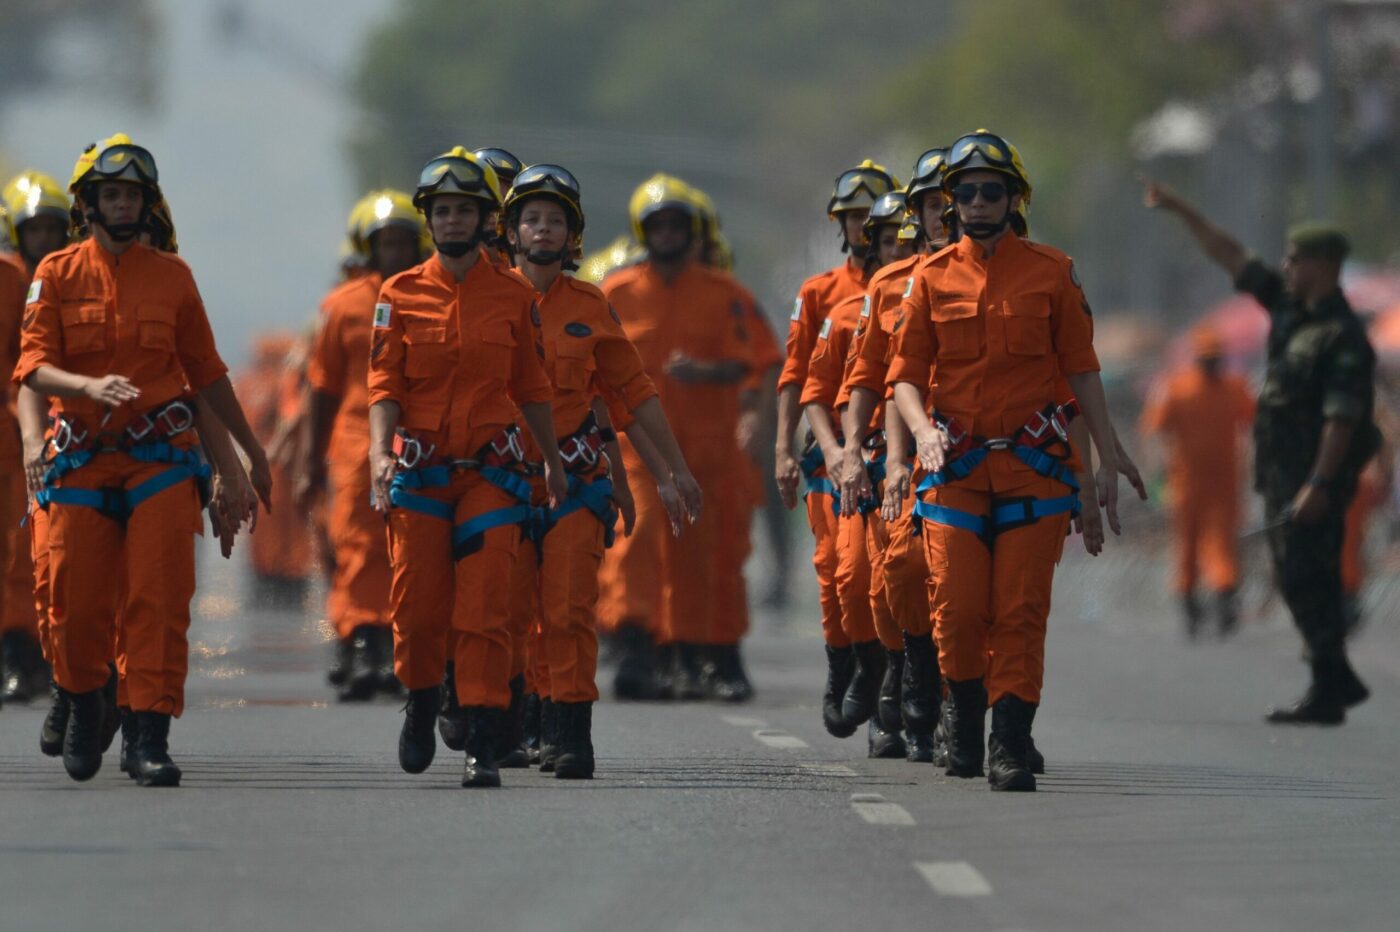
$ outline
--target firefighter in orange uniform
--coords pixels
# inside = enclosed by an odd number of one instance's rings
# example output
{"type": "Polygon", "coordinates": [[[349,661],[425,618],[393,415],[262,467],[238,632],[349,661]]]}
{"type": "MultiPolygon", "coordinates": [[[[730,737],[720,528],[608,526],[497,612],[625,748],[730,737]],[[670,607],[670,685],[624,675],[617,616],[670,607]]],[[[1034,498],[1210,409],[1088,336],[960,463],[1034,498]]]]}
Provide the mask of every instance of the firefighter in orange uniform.
{"type": "Polygon", "coordinates": [[[100,768],[106,729],[103,694],[119,634],[124,645],[126,692],[135,728],[128,769],[141,785],[177,786],[182,775],[168,754],[169,721],[183,709],[190,599],[194,590],[194,534],[202,532],[199,486],[210,470],[196,450],[194,405],[206,405],[250,456],[263,488],[267,483],[267,462],[244,418],[215,347],[204,308],[187,266],[172,254],[152,249],[136,241],[161,197],[155,163],[149,152],[119,134],[91,147],[79,161],[70,190],[78,213],[92,229],[90,239],[48,255],[39,265],[29,291],[16,381],[58,401],[49,462],[36,500],[49,511],[51,642],[55,678],[69,705],[62,752],[66,771],[76,780],[90,779],[100,768]]]}
{"type": "Polygon", "coordinates": [[[1253,418],[1255,405],[1243,378],[1223,372],[1224,348],[1218,332],[1203,325],[1192,334],[1193,366],[1171,378],[1142,414],[1141,431],[1144,436],[1161,435],[1168,448],[1168,484],[1176,559],[1175,591],[1182,604],[1187,633],[1193,639],[1199,635],[1206,616],[1197,593],[1197,580],[1203,577],[1212,597],[1221,636],[1229,636],[1237,626],[1236,592],[1240,573],[1238,542],[1241,502],[1241,441],[1253,418]]]}
{"type": "MultiPolygon", "coordinates": [[[[3,580],[0,609],[0,702],[26,702],[49,686],[49,674],[33,597],[34,579],[29,530],[20,526],[28,505],[19,434],[11,404],[0,404],[0,457],[9,467],[0,471],[0,570],[3,580]]],[[[9,244],[15,248],[0,270],[0,366],[7,377],[12,373],[19,353],[20,329],[26,294],[35,268],[43,257],[67,244],[70,202],[62,186],[55,179],[34,171],[25,171],[6,182],[0,200],[8,215],[9,244]]]]}
{"type": "Polygon", "coordinates": [[[1007,232],[1029,179],[1003,138],[980,131],[958,139],[949,149],[943,189],[955,199],[963,239],[928,259],[911,281],[889,375],[896,402],[916,441],[918,458],[927,475],[920,481],[916,512],[922,520],[940,665],[949,695],[941,710],[951,776],[981,776],[986,755],[991,788],[1024,792],[1036,788],[1028,759],[1031,724],[1041,696],[1046,625],[1053,579],[1071,517],[1081,511],[1086,549],[1097,554],[1103,537],[1096,504],[1103,499],[1111,528],[1118,532],[1116,448],[1092,343],[1091,313],[1067,256],[1007,232]],[[1092,482],[1053,420],[1059,414],[1058,377],[1068,380],[1101,458],[1097,482],[1092,482]],[[993,708],[989,755],[983,737],[986,706],[993,708]]]}
{"type": "Polygon", "coordinates": [[[840,224],[842,251],[852,253],[841,265],[808,279],[801,285],[790,319],[784,366],[778,382],[775,477],[785,506],[796,508],[798,483],[807,478],[806,508],[815,543],[813,561],[820,589],[821,619],[828,663],[828,676],[823,698],[823,722],[829,733],[841,738],[853,734],[856,726],[844,721],[842,702],[856,670],[857,662],[852,642],[843,625],[836,583],[838,526],[819,447],[809,443],[800,458],[793,456],[793,440],[797,425],[801,395],[815,342],[832,307],[843,299],[863,294],[868,281],[862,264],[867,249],[861,228],[875,200],[899,186],[892,174],[869,160],[838,175],[828,206],[828,217],[840,224]]]}
{"type": "Polygon", "coordinates": [[[845,436],[861,436],[864,425],[883,419],[885,446],[883,491],[864,467],[861,442],[846,446],[842,467],[841,503],[843,514],[855,514],[856,504],[872,496],[882,499],[880,509],[867,514],[867,534],[873,569],[878,565],[889,612],[900,629],[904,650],[890,652],[890,669],[881,688],[879,710],[882,726],[888,731],[904,730],[910,762],[930,762],[933,758],[933,737],[941,695],[928,598],[928,571],[917,519],[913,516],[912,451],[908,433],[896,405],[885,403],[887,391],[885,383],[890,361],[890,340],[909,278],[927,255],[947,245],[943,219],[942,170],[947,150],[934,148],[919,156],[904,195],[912,217],[900,235],[911,233],[923,244],[923,254],[886,265],[873,276],[868,290],[872,313],[851,339],[850,361],[836,405],[843,406],[842,426],[845,436]]]}
{"type": "MultiPolygon", "coordinates": [[[[867,538],[868,523],[880,504],[868,490],[863,499],[846,503],[840,495],[847,446],[862,451],[851,468],[879,473],[883,467],[885,449],[876,411],[850,433],[839,431],[838,397],[847,372],[853,336],[872,324],[874,300],[868,293],[838,301],[823,324],[809,366],[809,374],[801,399],[831,484],[831,507],[838,512],[837,565],[836,583],[842,621],[857,658],[856,672],[842,700],[841,717],[848,727],[868,723],[869,757],[904,757],[908,751],[899,726],[887,730],[877,713],[879,704],[899,704],[897,692],[886,698],[884,684],[898,684],[898,676],[891,676],[902,652],[902,636],[884,596],[883,551],[871,552],[867,538]]],[[[877,199],[862,228],[869,247],[864,263],[867,276],[888,264],[908,258],[912,245],[900,242],[899,233],[905,222],[906,206],[904,192],[893,191],[877,199]]]]}
{"type": "Polygon", "coordinates": [[[591,778],[595,769],[591,732],[592,706],[599,696],[595,680],[598,654],[596,620],[600,566],[617,517],[609,459],[601,454],[611,439],[599,426],[603,390],[629,420],[642,426],[666,459],[669,469],[655,479],[663,485],[674,485],[673,475],[690,473],[640,357],[600,289],[564,274],[577,250],[584,225],[578,181],[560,166],[541,164],[522,169],[503,205],[505,234],[516,259],[516,271],[536,289],[540,311],[546,367],[553,386],[553,418],[569,480],[569,498],[543,515],[543,523],[534,529],[534,546],[523,545],[516,564],[526,570],[531,611],[525,617],[538,617],[542,631],[543,696],[554,731],[543,739],[550,750],[541,766],[563,779],[591,778]]]}
{"type": "Polygon", "coordinates": [[[433,760],[450,630],[456,634],[453,656],[456,695],[469,720],[463,786],[500,786],[495,758],[510,702],[511,638],[509,628],[510,574],[520,536],[519,523],[531,515],[531,490],[516,420],[523,417],[541,452],[549,503],[565,501],[569,487],[550,417],[551,388],[543,363],[533,290],[519,277],[484,258],[482,247],[491,236],[484,219],[502,204],[492,168],[460,146],[429,161],[421,173],[413,201],[424,213],[437,253],[427,261],[385,281],[375,308],[369,370],[370,464],[375,506],[388,517],[396,676],[410,692],[399,742],[399,761],[405,772],[422,773],[433,760]]]}
{"type": "MultiPolygon", "coordinates": [[[[628,205],[634,236],[649,252],[646,260],[608,276],[602,287],[641,356],[707,505],[680,536],[666,533],[668,509],[646,484],[634,489],[638,522],[631,537],[618,541],[604,560],[602,619],[621,634],[624,651],[614,686],[620,697],[703,699],[702,667],[707,655],[734,681],[745,677],[732,619],[721,619],[715,595],[737,567],[721,551],[725,522],[716,503],[728,501],[723,486],[736,482],[735,464],[740,461],[737,438],[741,391],[753,368],[753,345],[744,322],[744,295],[728,277],[694,262],[693,243],[701,234],[701,220],[690,187],[672,177],[658,174],[637,189],[628,205]],[[647,661],[652,640],[662,648],[655,670],[647,661]]],[[[645,461],[655,476],[667,468],[648,443],[639,445],[630,427],[624,457],[627,475],[638,475],[645,461]]]]}
{"type": "Polygon", "coordinates": [[[368,193],[357,206],[356,245],[368,255],[365,273],[335,288],[323,301],[320,323],[308,366],[308,394],[296,493],[297,503],[305,512],[315,491],[325,485],[328,465],[331,494],[328,528],[335,559],[326,610],[337,635],[337,653],[348,654],[339,693],[341,701],[365,701],[379,691],[394,695],[400,688],[393,674],[389,606],[390,570],[384,520],[371,506],[369,469],[368,370],[374,307],[383,281],[423,260],[425,227],[408,194],[387,189],[368,193]]]}

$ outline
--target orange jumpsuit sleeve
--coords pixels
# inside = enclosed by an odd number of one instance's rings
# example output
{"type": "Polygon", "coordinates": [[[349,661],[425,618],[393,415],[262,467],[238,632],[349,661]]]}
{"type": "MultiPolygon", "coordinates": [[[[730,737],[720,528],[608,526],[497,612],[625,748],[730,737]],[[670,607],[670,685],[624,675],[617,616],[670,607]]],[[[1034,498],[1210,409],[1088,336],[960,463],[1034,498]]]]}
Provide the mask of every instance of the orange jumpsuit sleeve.
{"type": "Polygon", "coordinates": [[[317,330],[308,362],[307,379],[311,386],[319,392],[339,397],[344,395],[347,363],[344,342],[342,338],[342,316],[333,308],[323,308],[320,325],[317,330]]]}
{"type": "Polygon", "coordinates": [[[818,302],[813,290],[805,286],[799,291],[790,320],[786,346],[786,359],[779,380],[779,389],[794,384],[800,387],[806,382],[808,365],[816,342],[819,328],[814,316],[818,302]]]}
{"type": "Polygon", "coordinates": [[[404,333],[400,315],[395,312],[395,295],[392,285],[386,283],[381,289],[375,308],[370,355],[368,382],[370,407],[379,402],[393,402],[403,407],[407,394],[407,382],[404,369],[405,359],[404,333]]]}
{"type": "Polygon", "coordinates": [[[762,386],[763,377],[771,368],[783,365],[784,355],[778,347],[773,331],[766,317],[757,303],[751,296],[746,294],[743,302],[744,322],[753,344],[753,367],[744,388],[751,391],[759,390],[762,386]]]}
{"type": "Polygon", "coordinates": [[[598,385],[615,423],[620,421],[618,407],[622,408],[624,414],[633,410],[647,400],[658,395],[657,389],[645,371],[640,355],[610,308],[607,312],[597,316],[593,329],[597,337],[594,347],[598,385]]]}
{"type": "Polygon", "coordinates": [[[21,330],[20,356],[12,379],[17,383],[22,383],[39,368],[46,366],[63,369],[64,365],[62,346],[62,329],[60,313],[60,295],[54,279],[54,265],[46,259],[41,262],[29,287],[21,330]]]}
{"type": "Polygon", "coordinates": [[[922,392],[930,387],[933,362],[937,351],[937,343],[931,315],[931,296],[926,276],[918,275],[911,279],[891,337],[892,356],[886,378],[887,385],[902,382],[914,383],[922,392]]]}
{"type": "Polygon", "coordinates": [[[838,404],[848,401],[852,389],[859,387],[883,395],[889,364],[890,336],[881,328],[879,316],[872,307],[868,316],[863,317],[851,340],[850,363],[838,400],[838,404]]]}
{"type": "Polygon", "coordinates": [[[833,410],[845,373],[845,362],[850,343],[851,330],[832,313],[823,324],[808,369],[808,376],[801,395],[801,404],[818,404],[833,410]]]}
{"type": "Polygon", "coordinates": [[[1093,347],[1093,321],[1091,309],[1070,264],[1063,267],[1060,273],[1061,280],[1052,304],[1052,333],[1061,376],[1066,377],[1100,370],[1100,365],[1093,347]]]}
{"type": "Polygon", "coordinates": [[[543,364],[543,344],[539,327],[536,322],[540,318],[537,304],[531,302],[528,307],[522,306],[520,315],[514,326],[516,345],[514,351],[511,377],[507,383],[507,394],[517,406],[534,403],[549,403],[553,396],[552,385],[543,364]]]}
{"type": "Polygon", "coordinates": [[[194,283],[191,279],[178,312],[176,351],[190,387],[197,392],[226,376],[228,369],[218,352],[203,301],[194,283]]]}

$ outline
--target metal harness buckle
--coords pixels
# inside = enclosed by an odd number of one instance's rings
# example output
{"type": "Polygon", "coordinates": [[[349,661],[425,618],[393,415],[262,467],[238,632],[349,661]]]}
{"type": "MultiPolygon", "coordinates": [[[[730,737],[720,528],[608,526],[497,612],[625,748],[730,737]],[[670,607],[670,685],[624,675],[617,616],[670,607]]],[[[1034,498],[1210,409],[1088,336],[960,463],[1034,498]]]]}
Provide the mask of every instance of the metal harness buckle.
{"type": "Polygon", "coordinates": [[[400,467],[404,469],[414,469],[431,458],[436,449],[435,444],[429,444],[425,446],[419,438],[401,432],[398,434],[399,444],[397,459],[400,467]]]}
{"type": "Polygon", "coordinates": [[[88,436],[88,431],[75,432],[72,420],[64,416],[60,416],[56,418],[52,436],[49,442],[55,455],[61,455],[74,445],[81,446],[86,443],[88,436]]]}
{"type": "Polygon", "coordinates": [[[499,458],[512,460],[517,463],[525,461],[524,451],[519,438],[519,428],[513,426],[503,430],[500,436],[490,442],[491,449],[499,458]]]}

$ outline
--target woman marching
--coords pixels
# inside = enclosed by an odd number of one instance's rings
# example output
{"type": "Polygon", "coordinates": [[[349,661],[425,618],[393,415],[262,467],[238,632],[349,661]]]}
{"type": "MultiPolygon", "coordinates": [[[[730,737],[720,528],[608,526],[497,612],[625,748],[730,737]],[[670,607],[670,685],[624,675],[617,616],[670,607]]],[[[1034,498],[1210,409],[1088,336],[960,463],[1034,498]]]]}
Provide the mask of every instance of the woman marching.
{"type": "Polygon", "coordinates": [[[535,292],[515,274],[483,259],[482,247],[492,235],[485,218],[502,205],[497,179],[491,167],[460,146],[426,163],[414,195],[438,252],[426,261],[385,281],[375,309],[369,380],[372,485],[376,508],[388,515],[396,676],[410,692],[399,744],[400,765],[409,773],[421,773],[431,764],[436,748],[434,726],[441,703],[450,629],[456,636],[453,653],[455,690],[468,722],[463,786],[500,786],[495,754],[510,703],[509,583],[522,521],[530,515],[530,485],[516,417],[522,417],[542,453],[542,473],[551,505],[563,504],[570,491],[550,414],[551,384],[542,366],[535,292]]]}

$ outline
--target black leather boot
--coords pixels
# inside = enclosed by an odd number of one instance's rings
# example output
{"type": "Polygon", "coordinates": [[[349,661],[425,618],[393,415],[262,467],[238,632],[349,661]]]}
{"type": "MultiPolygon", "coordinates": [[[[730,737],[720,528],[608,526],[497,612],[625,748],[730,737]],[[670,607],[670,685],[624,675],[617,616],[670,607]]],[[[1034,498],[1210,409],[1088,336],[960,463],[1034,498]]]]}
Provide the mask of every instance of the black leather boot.
{"type": "Polygon", "coordinates": [[[84,693],[77,694],[65,691],[69,712],[64,738],[62,752],[65,769],[71,778],[77,781],[90,780],[100,769],[102,761],[102,739],[104,724],[104,698],[102,689],[95,689],[84,693]]]}
{"type": "Polygon", "coordinates": [[[445,746],[454,751],[465,751],[468,727],[465,714],[458,701],[455,682],[455,664],[450,660],[446,666],[442,696],[442,704],[438,715],[437,726],[445,746]]]}
{"type": "Polygon", "coordinates": [[[1186,633],[1189,640],[1196,640],[1200,635],[1204,620],[1204,611],[1196,594],[1192,592],[1181,596],[1181,604],[1186,633]]]}
{"type": "Polygon", "coordinates": [[[368,625],[361,625],[354,630],[350,639],[350,665],[345,681],[338,694],[338,701],[343,702],[363,702],[372,699],[378,685],[378,668],[372,627],[368,625]]]}
{"type": "Polygon", "coordinates": [[[541,737],[540,770],[545,773],[554,772],[558,753],[558,706],[551,699],[543,699],[541,713],[541,737]]]}
{"type": "Polygon", "coordinates": [[[1266,716],[1266,721],[1277,724],[1298,724],[1341,725],[1345,720],[1347,708],[1358,704],[1369,697],[1369,691],[1359,679],[1344,655],[1328,658],[1314,658],[1311,664],[1312,684],[1302,698],[1290,706],[1270,709],[1266,716]]]}
{"type": "Polygon", "coordinates": [[[175,787],[179,785],[182,774],[180,769],[173,761],[168,752],[168,740],[171,716],[166,714],[145,711],[133,713],[136,723],[136,745],[131,764],[138,786],[175,787]]]}
{"type": "Polygon", "coordinates": [[[887,650],[886,670],[882,682],[877,704],[877,718],[882,729],[897,735],[905,728],[901,707],[901,694],[905,656],[904,651],[887,650]]]}
{"type": "Polygon", "coordinates": [[[122,708],[121,713],[122,717],[120,753],[119,759],[120,769],[132,779],[137,779],[136,758],[136,748],[138,736],[136,715],[128,709],[122,708]]]}
{"type": "Polygon", "coordinates": [[[525,745],[531,763],[538,764],[540,760],[541,738],[541,719],[542,701],[538,693],[531,693],[526,696],[524,717],[525,745]]]}
{"type": "Polygon", "coordinates": [[[327,672],[327,681],[329,685],[336,687],[342,687],[348,679],[351,662],[352,652],[350,639],[337,638],[334,644],[331,662],[327,672]]]}
{"type": "Polygon", "coordinates": [[[1224,639],[1231,637],[1237,632],[1239,623],[1236,590],[1228,589],[1217,593],[1215,598],[1220,637],[1224,639]]]}
{"type": "Polygon", "coordinates": [[[12,630],[0,635],[0,668],[3,672],[0,676],[0,703],[28,703],[32,697],[27,644],[28,636],[24,631],[12,630]]]}
{"type": "Polygon", "coordinates": [[[674,664],[672,675],[671,690],[672,697],[678,701],[693,701],[704,699],[706,695],[701,679],[701,667],[703,659],[703,647],[697,644],[680,642],[676,644],[673,652],[674,664]]]}
{"type": "Polygon", "coordinates": [[[371,628],[371,636],[374,647],[374,662],[376,670],[376,689],[379,694],[394,698],[401,697],[405,691],[395,672],[393,631],[391,625],[376,625],[371,628]]]}
{"type": "Polygon", "coordinates": [[[591,739],[591,719],[593,702],[576,702],[572,703],[559,703],[557,707],[559,742],[559,750],[555,768],[555,776],[559,779],[590,779],[594,776],[595,764],[594,750],[591,739]]]}
{"type": "Polygon", "coordinates": [[[906,745],[906,760],[913,763],[932,763],[934,759],[934,741],[932,733],[917,733],[910,731],[906,731],[904,736],[906,745]]]}
{"type": "Polygon", "coordinates": [[[709,668],[710,679],[707,692],[710,697],[720,702],[741,703],[749,701],[753,698],[754,690],[745,670],[739,644],[714,646],[710,649],[711,657],[709,668]]]}
{"type": "Polygon", "coordinates": [[[903,636],[905,645],[905,657],[901,690],[901,710],[906,727],[916,733],[931,734],[938,720],[941,695],[936,650],[931,635],[911,635],[906,632],[903,636]]]}
{"type": "Polygon", "coordinates": [[[886,730],[875,716],[868,721],[868,757],[872,759],[901,759],[907,756],[907,746],[903,737],[898,731],[886,730]]]}
{"type": "Polygon", "coordinates": [[[501,741],[501,734],[506,730],[507,710],[482,707],[466,707],[468,730],[465,765],[461,784],[465,787],[498,787],[502,784],[495,760],[496,751],[501,741]]]}
{"type": "Polygon", "coordinates": [[[109,664],[109,679],[101,691],[103,706],[103,720],[101,734],[101,749],[104,753],[109,750],[120,728],[122,719],[118,706],[118,674],[114,664],[109,664]]]}
{"type": "Polygon", "coordinates": [[[949,694],[942,706],[942,726],[947,746],[948,759],[945,768],[946,775],[966,778],[982,776],[985,751],[984,735],[986,704],[986,695],[982,680],[978,678],[964,681],[947,681],[949,694]]]}
{"type": "Polygon", "coordinates": [[[1045,759],[1043,755],[1039,750],[1034,741],[1033,735],[1027,734],[1027,760],[1028,766],[1032,774],[1039,775],[1045,774],[1045,759]]]}
{"type": "Polygon", "coordinates": [[[655,646],[651,635],[643,628],[635,624],[625,623],[620,625],[615,636],[619,658],[613,686],[615,697],[620,700],[647,701],[657,699],[655,646]]]}
{"type": "Polygon", "coordinates": [[[842,716],[845,721],[856,726],[863,724],[875,714],[880,690],[887,664],[886,651],[878,640],[852,644],[856,660],[855,673],[842,701],[842,716]]]}
{"type": "Polygon", "coordinates": [[[46,757],[59,757],[63,750],[64,734],[66,730],[69,713],[67,694],[60,689],[51,678],[49,686],[50,706],[42,725],[40,737],[40,750],[46,757]]]}
{"type": "Polygon", "coordinates": [[[404,708],[405,718],[399,739],[399,759],[401,767],[408,773],[415,774],[424,772],[431,764],[435,756],[436,740],[433,730],[434,722],[442,705],[443,687],[434,686],[410,691],[404,708]]]}
{"type": "Polygon", "coordinates": [[[524,739],[525,681],[523,674],[513,678],[510,682],[511,703],[505,715],[505,727],[500,734],[501,742],[496,758],[498,767],[502,769],[528,769],[530,762],[524,739]]]}
{"type": "Polygon", "coordinates": [[[1027,747],[1036,706],[1015,696],[1007,695],[998,700],[993,706],[990,736],[988,740],[988,781],[992,790],[1022,792],[1036,791],[1036,781],[1027,761],[1027,747]]]}
{"type": "Polygon", "coordinates": [[[679,662],[679,647],[677,643],[655,646],[652,679],[653,689],[651,698],[661,701],[671,701],[674,697],[674,682],[676,669],[679,662]]]}
{"type": "Polygon", "coordinates": [[[854,650],[850,646],[838,648],[827,645],[825,649],[828,662],[828,671],[822,706],[823,723],[828,733],[837,738],[844,738],[852,736],[859,725],[847,723],[842,715],[842,702],[853,677],[855,666],[854,650]]]}
{"type": "Polygon", "coordinates": [[[944,723],[941,718],[936,726],[933,734],[932,749],[932,763],[937,768],[946,768],[948,764],[948,745],[944,723]]]}

